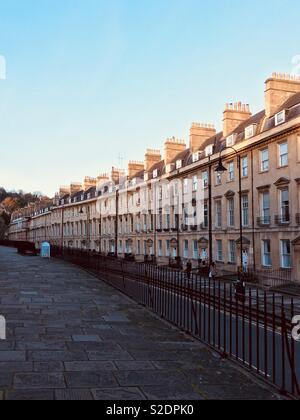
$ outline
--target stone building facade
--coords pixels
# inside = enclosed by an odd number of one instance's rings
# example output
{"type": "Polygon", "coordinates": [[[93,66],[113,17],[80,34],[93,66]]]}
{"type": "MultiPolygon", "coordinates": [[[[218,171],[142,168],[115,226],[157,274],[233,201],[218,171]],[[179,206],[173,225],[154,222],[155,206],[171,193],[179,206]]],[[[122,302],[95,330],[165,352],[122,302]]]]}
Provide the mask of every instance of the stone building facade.
{"type": "Polygon", "coordinates": [[[274,73],[266,82],[265,95],[265,110],[253,115],[248,104],[227,104],[223,116],[223,131],[218,134],[212,124],[193,123],[190,132],[189,146],[183,140],[172,138],[165,140],[163,156],[159,150],[147,149],[143,162],[129,161],[127,175],[121,170],[113,168],[111,174],[102,174],[95,179],[86,177],[83,183],[61,188],[51,207],[38,210],[29,208],[13,216],[9,232],[10,239],[34,241],[38,248],[44,240],[66,247],[89,249],[104,253],[117,253],[122,257],[132,255],[138,260],[143,260],[146,256],[155,257],[159,264],[167,264],[171,258],[180,257],[184,261],[191,260],[196,264],[199,259],[211,259],[215,261],[222,272],[235,272],[243,263],[247,270],[255,270],[263,278],[272,275],[300,282],[300,78],[274,73]],[[214,171],[221,157],[227,171],[222,173],[214,171]],[[240,232],[240,219],[242,223],[242,238],[240,232]],[[243,260],[241,261],[241,245],[243,249],[243,260]]]}

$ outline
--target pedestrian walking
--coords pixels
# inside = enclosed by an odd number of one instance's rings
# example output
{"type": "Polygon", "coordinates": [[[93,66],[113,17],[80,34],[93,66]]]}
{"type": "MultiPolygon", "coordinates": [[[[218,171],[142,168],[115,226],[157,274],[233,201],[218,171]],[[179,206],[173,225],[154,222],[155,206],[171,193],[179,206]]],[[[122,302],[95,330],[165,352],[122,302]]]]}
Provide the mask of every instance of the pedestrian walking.
{"type": "Polygon", "coordinates": [[[241,280],[237,280],[239,281],[236,284],[236,290],[235,297],[237,301],[243,303],[243,305],[246,301],[246,287],[245,283],[241,280]]]}
{"type": "Polygon", "coordinates": [[[191,278],[192,268],[192,264],[190,260],[189,260],[186,265],[186,272],[188,280],[192,279],[191,278]]]}
{"type": "Polygon", "coordinates": [[[209,278],[214,279],[216,278],[217,274],[217,268],[215,262],[212,262],[212,263],[209,270],[209,278]]]}

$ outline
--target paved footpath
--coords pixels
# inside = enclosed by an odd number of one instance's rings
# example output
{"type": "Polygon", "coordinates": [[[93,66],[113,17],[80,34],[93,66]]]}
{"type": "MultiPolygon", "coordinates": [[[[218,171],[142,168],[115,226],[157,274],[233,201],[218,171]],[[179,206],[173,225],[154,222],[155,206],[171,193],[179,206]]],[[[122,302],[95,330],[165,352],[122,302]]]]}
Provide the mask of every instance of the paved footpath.
{"type": "Polygon", "coordinates": [[[94,399],[149,400],[174,399],[180,400],[225,399],[278,399],[277,395],[238,369],[228,361],[223,361],[204,346],[171,327],[114,289],[83,271],[73,266],[57,260],[46,261],[36,257],[25,257],[17,255],[15,250],[0,247],[0,314],[7,318],[7,341],[0,341],[0,399],[15,400],[54,400],[85,400],[94,399]]]}

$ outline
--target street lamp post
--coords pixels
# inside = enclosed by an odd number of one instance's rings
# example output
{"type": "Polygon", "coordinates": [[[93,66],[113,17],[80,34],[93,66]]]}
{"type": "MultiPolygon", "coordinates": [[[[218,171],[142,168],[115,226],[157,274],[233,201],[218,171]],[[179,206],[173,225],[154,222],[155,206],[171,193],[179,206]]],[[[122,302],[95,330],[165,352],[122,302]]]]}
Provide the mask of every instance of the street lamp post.
{"type": "Polygon", "coordinates": [[[209,155],[209,178],[208,182],[209,198],[209,207],[208,205],[209,216],[208,214],[209,219],[208,224],[209,222],[209,267],[211,267],[213,262],[213,236],[212,232],[213,228],[212,213],[212,170],[211,159],[209,155]]]}
{"type": "Polygon", "coordinates": [[[215,170],[218,173],[222,173],[227,172],[227,168],[223,166],[223,161],[222,154],[224,150],[226,150],[231,149],[236,155],[238,160],[239,182],[239,206],[240,218],[239,216],[240,222],[240,260],[241,264],[239,270],[239,278],[240,278],[243,268],[243,226],[242,205],[242,172],[241,157],[239,153],[236,149],[232,147],[227,147],[229,148],[222,149],[220,153],[218,165],[215,170]]]}
{"type": "Polygon", "coordinates": [[[153,194],[154,194],[153,198],[154,203],[153,222],[153,229],[154,227],[153,236],[154,240],[153,249],[153,256],[152,256],[154,260],[153,262],[156,263],[157,253],[157,228],[158,230],[157,221],[157,210],[158,212],[157,205],[157,191],[156,184],[157,186],[157,181],[154,181],[153,186],[153,194]]]}
{"type": "Polygon", "coordinates": [[[119,217],[119,186],[116,186],[116,210],[115,227],[115,257],[118,258],[118,231],[119,225],[118,221],[119,217]]]}
{"type": "Polygon", "coordinates": [[[180,217],[179,210],[177,216],[176,220],[177,236],[177,261],[179,267],[181,265],[180,248],[180,217]]]}

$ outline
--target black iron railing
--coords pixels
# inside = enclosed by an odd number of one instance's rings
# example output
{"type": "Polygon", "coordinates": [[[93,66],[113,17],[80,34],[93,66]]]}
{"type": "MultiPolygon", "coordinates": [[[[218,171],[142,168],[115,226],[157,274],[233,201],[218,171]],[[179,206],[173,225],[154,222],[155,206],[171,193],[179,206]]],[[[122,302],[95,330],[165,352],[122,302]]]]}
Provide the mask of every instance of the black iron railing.
{"type": "Polygon", "coordinates": [[[279,215],[275,216],[275,224],[281,226],[289,225],[291,221],[290,215],[286,214],[288,215],[279,215]]]}
{"type": "Polygon", "coordinates": [[[292,321],[295,315],[300,314],[300,305],[293,298],[262,290],[254,286],[236,287],[232,282],[206,278],[196,274],[189,276],[183,272],[147,264],[137,263],[107,257],[96,253],[70,249],[62,249],[53,247],[52,252],[55,256],[84,268],[158,314],[164,319],[209,345],[223,355],[237,362],[278,388],[284,394],[300,398],[299,382],[300,378],[300,343],[292,338],[293,325],[292,321]]]}
{"type": "Polygon", "coordinates": [[[265,287],[272,288],[286,286],[293,283],[292,268],[287,268],[285,269],[281,268],[277,269],[269,268],[255,268],[252,266],[247,266],[247,273],[245,273],[245,278],[247,282],[251,283],[255,283],[265,287]]]}
{"type": "MultiPolygon", "coordinates": [[[[293,322],[300,313],[300,300],[251,286],[236,285],[232,282],[218,279],[211,279],[199,274],[188,275],[184,272],[146,263],[139,263],[105,256],[95,252],[61,248],[52,246],[52,255],[65,261],[78,265],[129,296],[140,304],[144,305],[167,321],[210,346],[222,355],[238,363],[276,387],[285,395],[300,399],[300,343],[299,332],[293,322]]],[[[18,243],[0,243],[4,245],[16,246],[18,243]]]]}
{"type": "Polygon", "coordinates": [[[258,217],[257,220],[257,225],[261,227],[268,226],[271,224],[271,218],[270,216],[266,216],[264,217],[258,217]]]}

